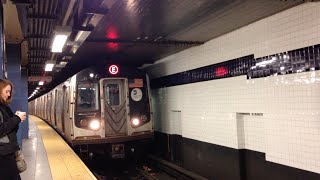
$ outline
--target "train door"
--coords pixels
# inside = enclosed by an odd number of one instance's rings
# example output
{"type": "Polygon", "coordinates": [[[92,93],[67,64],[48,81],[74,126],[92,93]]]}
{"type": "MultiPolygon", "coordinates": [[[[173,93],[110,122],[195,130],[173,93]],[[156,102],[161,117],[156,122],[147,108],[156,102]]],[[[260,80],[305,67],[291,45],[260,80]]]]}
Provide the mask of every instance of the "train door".
{"type": "Polygon", "coordinates": [[[104,117],[105,127],[105,135],[110,136],[127,135],[127,117],[128,113],[127,102],[126,79],[122,78],[105,78],[100,81],[100,85],[102,94],[101,101],[101,105],[102,109],[101,110],[104,117]]]}
{"type": "Polygon", "coordinates": [[[62,132],[65,133],[65,124],[66,114],[68,106],[67,99],[67,95],[66,86],[63,86],[62,89],[62,97],[63,95],[62,101],[62,105],[61,118],[62,128],[62,132]]]}
{"type": "Polygon", "coordinates": [[[48,117],[47,115],[48,119],[48,121],[51,125],[51,109],[52,101],[51,103],[52,99],[52,96],[50,92],[48,95],[48,111],[47,109],[48,113],[48,117]]]}
{"type": "Polygon", "coordinates": [[[47,99],[47,95],[45,95],[44,98],[44,111],[43,116],[45,117],[43,117],[46,122],[47,120],[47,106],[48,100],[47,99]]]}
{"type": "Polygon", "coordinates": [[[44,96],[42,96],[41,101],[41,118],[44,119],[45,103],[43,102],[45,101],[44,96]]]}
{"type": "Polygon", "coordinates": [[[57,104],[58,100],[58,93],[57,95],[58,92],[56,88],[55,93],[54,108],[54,126],[57,127],[57,110],[58,102],[57,104]]]}
{"type": "Polygon", "coordinates": [[[56,104],[55,99],[55,94],[53,90],[51,93],[51,125],[54,126],[55,124],[54,125],[55,117],[55,102],[56,104]]]}
{"type": "Polygon", "coordinates": [[[39,115],[40,113],[40,118],[43,119],[43,97],[40,97],[40,112],[39,115]]]}
{"type": "Polygon", "coordinates": [[[58,87],[57,95],[58,99],[57,97],[57,102],[56,117],[57,129],[62,132],[62,119],[63,113],[62,115],[63,109],[63,94],[62,89],[64,89],[60,86],[61,87],[58,87]]]}

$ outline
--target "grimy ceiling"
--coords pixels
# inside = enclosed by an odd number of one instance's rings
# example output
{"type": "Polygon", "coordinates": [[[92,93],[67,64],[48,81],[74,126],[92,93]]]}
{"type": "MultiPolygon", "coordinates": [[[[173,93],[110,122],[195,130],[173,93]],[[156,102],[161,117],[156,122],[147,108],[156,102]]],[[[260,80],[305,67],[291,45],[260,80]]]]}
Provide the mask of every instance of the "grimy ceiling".
{"type": "MultiPolygon", "coordinates": [[[[269,16],[305,2],[301,0],[288,1],[284,0],[11,0],[12,4],[16,6],[19,21],[23,38],[21,47],[26,49],[25,58],[22,58],[22,65],[27,67],[29,77],[40,76],[44,77],[52,76],[52,82],[45,82],[38,95],[50,90],[70,76],[88,66],[112,63],[131,66],[139,66],[152,63],[161,58],[193,46],[201,45],[207,41],[269,16]],[[62,53],[51,53],[51,46],[56,26],[72,26],[72,32],[62,53]],[[50,59],[56,60],[57,64],[52,72],[44,72],[45,62],[50,59]]],[[[29,96],[38,85],[38,82],[29,81],[28,90],[29,96]]],[[[8,11],[10,17],[15,15],[12,11],[8,11]]]]}

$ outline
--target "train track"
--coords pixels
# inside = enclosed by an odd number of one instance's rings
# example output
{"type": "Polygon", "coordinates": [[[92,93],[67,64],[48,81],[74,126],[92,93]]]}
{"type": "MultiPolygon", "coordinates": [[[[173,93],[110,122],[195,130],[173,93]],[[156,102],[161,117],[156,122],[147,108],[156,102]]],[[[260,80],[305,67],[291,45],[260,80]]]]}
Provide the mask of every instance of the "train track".
{"type": "Polygon", "coordinates": [[[91,162],[91,165],[87,163],[89,167],[94,173],[99,180],[133,180],[195,180],[193,179],[200,180],[207,180],[207,178],[202,177],[190,171],[186,170],[179,166],[156,157],[149,154],[142,162],[138,163],[134,161],[124,160],[99,161],[95,161],[91,162]],[[93,167],[93,165],[97,167],[93,167]]]}
{"type": "Polygon", "coordinates": [[[208,179],[197,174],[191,171],[185,169],[180,166],[157,157],[150,155],[148,155],[147,158],[151,163],[152,164],[160,169],[161,169],[161,171],[166,173],[178,180],[208,180],[208,179]]]}

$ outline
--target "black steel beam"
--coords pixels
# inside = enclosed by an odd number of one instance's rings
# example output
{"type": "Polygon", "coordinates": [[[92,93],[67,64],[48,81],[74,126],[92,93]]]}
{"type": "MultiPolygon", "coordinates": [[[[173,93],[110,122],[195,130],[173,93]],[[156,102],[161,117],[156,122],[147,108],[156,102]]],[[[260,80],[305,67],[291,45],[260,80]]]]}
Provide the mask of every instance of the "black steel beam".
{"type": "Polygon", "coordinates": [[[11,0],[12,3],[18,5],[31,5],[32,4],[32,0],[11,0]]]}
{"type": "Polygon", "coordinates": [[[77,26],[73,28],[73,30],[78,31],[89,31],[90,32],[94,30],[94,27],[92,26],[87,26],[85,27],[81,26],[77,26]]]}
{"type": "Polygon", "coordinates": [[[91,14],[102,15],[106,15],[109,11],[109,9],[101,8],[97,8],[99,9],[91,9],[86,12],[86,14],[91,14]]]}
{"type": "Polygon", "coordinates": [[[41,62],[33,61],[29,61],[29,65],[31,66],[32,64],[35,65],[44,65],[46,61],[39,61],[41,62]]]}
{"type": "Polygon", "coordinates": [[[29,56],[28,59],[45,59],[49,58],[49,56],[29,56]]]}
{"type": "Polygon", "coordinates": [[[86,43],[114,43],[133,44],[137,44],[156,45],[161,45],[180,46],[196,46],[204,44],[204,42],[192,41],[186,41],[168,40],[156,40],[158,41],[152,40],[133,40],[115,39],[89,39],[84,42],[86,43]]]}
{"type": "Polygon", "coordinates": [[[28,39],[50,39],[50,37],[45,35],[29,35],[25,38],[28,39]]]}
{"type": "Polygon", "coordinates": [[[53,16],[49,16],[37,15],[29,15],[31,14],[27,15],[27,18],[30,19],[36,19],[51,20],[57,20],[57,17],[53,16]]]}
{"type": "Polygon", "coordinates": [[[30,48],[29,51],[44,51],[49,52],[47,51],[51,52],[51,49],[47,48],[30,48]]]}

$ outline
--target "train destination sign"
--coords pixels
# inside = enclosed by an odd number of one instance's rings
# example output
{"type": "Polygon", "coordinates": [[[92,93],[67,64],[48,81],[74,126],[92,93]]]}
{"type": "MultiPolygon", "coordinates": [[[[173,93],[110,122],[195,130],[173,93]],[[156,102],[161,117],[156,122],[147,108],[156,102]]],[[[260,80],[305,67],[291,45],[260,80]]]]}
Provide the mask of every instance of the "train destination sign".
{"type": "Polygon", "coordinates": [[[110,66],[109,67],[109,73],[113,75],[114,75],[118,74],[119,70],[119,67],[116,65],[112,65],[110,66]]]}

